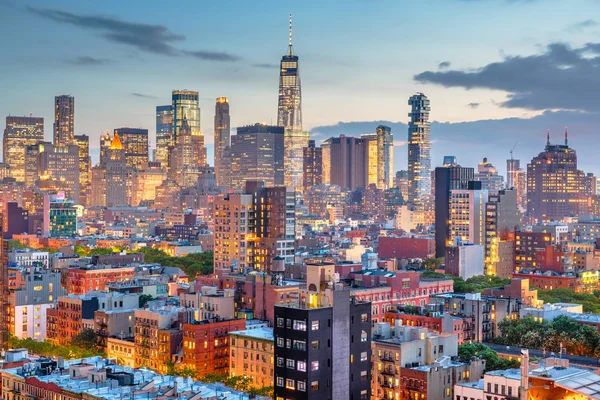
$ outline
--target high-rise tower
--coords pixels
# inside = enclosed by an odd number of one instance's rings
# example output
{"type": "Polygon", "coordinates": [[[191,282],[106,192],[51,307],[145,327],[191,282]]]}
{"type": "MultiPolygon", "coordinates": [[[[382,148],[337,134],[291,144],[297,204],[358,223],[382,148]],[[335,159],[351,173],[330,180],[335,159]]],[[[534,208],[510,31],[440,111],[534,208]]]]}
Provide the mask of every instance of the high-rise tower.
{"type": "Polygon", "coordinates": [[[4,162],[10,166],[10,175],[19,182],[25,182],[25,153],[28,146],[35,145],[44,140],[44,122],[43,118],[33,117],[22,117],[8,116],[6,119],[6,127],[4,131],[3,142],[3,152],[4,162]]]}
{"type": "Polygon", "coordinates": [[[410,120],[408,128],[408,177],[409,183],[408,200],[411,202],[419,202],[419,199],[431,195],[431,169],[430,146],[431,148],[429,115],[430,109],[430,100],[422,93],[417,93],[409,98],[408,104],[411,105],[410,120]]]}
{"type": "Polygon", "coordinates": [[[57,146],[65,146],[74,144],[74,97],[66,95],[55,96],[55,110],[54,133],[54,144],[57,146]]]}
{"type": "Polygon", "coordinates": [[[227,97],[220,97],[216,99],[214,125],[214,165],[217,184],[219,186],[229,186],[230,184],[229,179],[225,178],[230,175],[227,173],[230,168],[230,162],[226,161],[230,158],[225,156],[230,146],[230,120],[229,105],[227,97]]]}
{"type": "Polygon", "coordinates": [[[293,54],[292,39],[292,17],[290,13],[289,44],[288,53],[282,57],[280,65],[279,93],[278,104],[278,125],[291,130],[302,131],[301,91],[300,78],[298,64],[299,57],[293,54]]]}
{"type": "Polygon", "coordinates": [[[303,152],[303,148],[307,147],[310,136],[310,132],[303,132],[302,127],[301,96],[301,87],[298,63],[298,56],[293,54],[292,39],[292,17],[290,13],[289,40],[289,44],[288,53],[282,57],[281,62],[279,88],[278,111],[278,126],[284,127],[285,169],[285,185],[294,188],[301,192],[303,180],[302,176],[303,152]]]}
{"type": "Polygon", "coordinates": [[[197,91],[179,90],[175,90],[172,94],[173,122],[173,145],[177,145],[178,141],[178,136],[185,120],[191,131],[192,140],[194,143],[194,148],[193,163],[186,165],[190,167],[204,167],[206,163],[206,150],[204,146],[204,137],[201,128],[201,124],[199,102],[199,95],[197,91]]]}
{"type": "Polygon", "coordinates": [[[174,146],[173,133],[173,105],[156,106],[156,156],[155,161],[160,163],[162,167],[167,167],[169,162],[169,148],[174,146]]]}

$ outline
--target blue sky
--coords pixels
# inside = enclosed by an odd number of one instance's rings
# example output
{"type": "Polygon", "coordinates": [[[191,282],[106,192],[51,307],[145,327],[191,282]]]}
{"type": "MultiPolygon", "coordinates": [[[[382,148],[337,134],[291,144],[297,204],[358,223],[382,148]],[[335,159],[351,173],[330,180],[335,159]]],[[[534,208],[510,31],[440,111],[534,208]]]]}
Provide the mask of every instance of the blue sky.
{"type": "MultiPolygon", "coordinates": [[[[502,169],[506,151],[495,148],[520,139],[520,157],[527,159],[540,150],[547,127],[559,135],[564,125],[579,126],[570,135],[584,169],[595,170],[590,144],[596,144],[595,88],[600,86],[600,71],[595,60],[598,49],[592,46],[600,41],[600,25],[593,19],[600,9],[600,0],[406,0],[248,1],[21,1],[0,0],[0,75],[0,109],[4,114],[45,116],[47,139],[51,137],[54,95],[68,93],[76,97],[76,132],[91,135],[91,149],[97,149],[100,132],[122,126],[148,128],[154,143],[154,106],[169,103],[171,90],[187,88],[200,91],[203,129],[211,152],[214,99],[222,95],[230,98],[233,126],[276,120],[277,64],[287,45],[288,13],[294,14],[294,50],[300,57],[303,91],[304,127],[314,130],[316,139],[321,131],[334,134],[356,131],[337,122],[389,121],[407,122],[407,98],[416,91],[423,91],[432,99],[432,120],[445,123],[432,130],[435,157],[451,151],[459,154],[471,165],[485,155],[502,169]],[[563,110],[559,118],[546,110],[563,110]],[[497,119],[508,119],[499,131],[497,119]]],[[[405,168],[406,131],[394,131],[397,146],[396,168],[405,168]]]]}

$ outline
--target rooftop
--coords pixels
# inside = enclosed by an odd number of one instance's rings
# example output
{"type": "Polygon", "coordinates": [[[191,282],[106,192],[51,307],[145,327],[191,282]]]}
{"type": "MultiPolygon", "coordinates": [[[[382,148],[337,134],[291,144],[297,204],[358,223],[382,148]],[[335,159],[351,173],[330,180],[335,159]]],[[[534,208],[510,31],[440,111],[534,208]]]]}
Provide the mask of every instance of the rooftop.
{"type": "Polygon", "coordinates": [[[274,336],[272,328],[256,328],[252,329],[237,331],[230,332],[230,335],[234,335],[246,337],[254,339],[258,339],[265,340],[274,341],[274,336]]]}

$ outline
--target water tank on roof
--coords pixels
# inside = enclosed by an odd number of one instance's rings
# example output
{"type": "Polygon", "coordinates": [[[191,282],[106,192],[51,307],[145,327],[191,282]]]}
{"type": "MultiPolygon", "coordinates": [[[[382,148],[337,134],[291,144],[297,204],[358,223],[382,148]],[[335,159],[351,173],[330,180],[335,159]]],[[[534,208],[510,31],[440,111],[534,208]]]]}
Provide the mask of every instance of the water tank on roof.
{"type": "Polygon", "coordinates": [[[278,256],[274,258],[273,257],[272,262],[271,271],[274,273],[281,273],[285,272],[285,259],[279,256],[278,256]]]}

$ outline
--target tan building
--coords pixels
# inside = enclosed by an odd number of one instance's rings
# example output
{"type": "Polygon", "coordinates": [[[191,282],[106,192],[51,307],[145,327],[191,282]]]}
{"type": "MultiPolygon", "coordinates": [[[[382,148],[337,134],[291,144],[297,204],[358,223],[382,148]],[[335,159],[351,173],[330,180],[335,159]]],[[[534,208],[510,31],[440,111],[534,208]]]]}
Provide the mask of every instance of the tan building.
{"type": "Polygon", "coordinates": [[[231,341],[230,350],[230,376],[245,376],[250,378],[254,387],[259,388],[273,386],[274,362],[274,337],[272,328],[257,328],[245,330],[230,332],[231,341]]]}
{"type": "Polygon", "coordinates": [[[25,117],[8,116],[6,119],[6,127],[4,131],[3,142],[3,153],[4,161],[9,168],[10,174],[17,182],[25,182],[25,154],[27,146],[33,146],[44,140],[44,120],[40,117],[25,117]]]}
{"type": "Polygon", "coordinates": [[[156,197],[156,188],[161,185],[164,180],[167,179],[167,174],[160,166],[154,165],[158,163],[150,163],[149,167],[143,170],[137,170],[133,172],[132,195],[132,205],[137,206],[143,201],[154,201],[156,197]]]}
{"type": "Polygon", "coordinates": [[[228,270],[231,265],[237,262],[239,268],[250,267],[253,263],[253,246],[254,236],[251,232],[251,222],[250,217],[253,210],[252,199],[252,195],[246,194],[231,194],[226,197],[215,199],[214,204],[214,265],[215,271],[222,270],[228,270]]]}
{"type": "Polygon", "coordinates": [[[134,341],[126,340],[113,337],[109,337],[106,342],[106,352],[107,358],[113,358],[117,359],[118,364],[123,366],[127,366],[133,368],[135,367],[135,354],[136,346],[134,341]]]}
{"type": "Polygon", "coordinates": [[[232,319],[235,315],[235,290],[231,289],[219,290],[215,287],[205,286],[198,292],[181,293],[179,296],[181,305],[190,308],[196,309],[194,319],[198,321],[209,320],[215,318],[232,319]]]}

